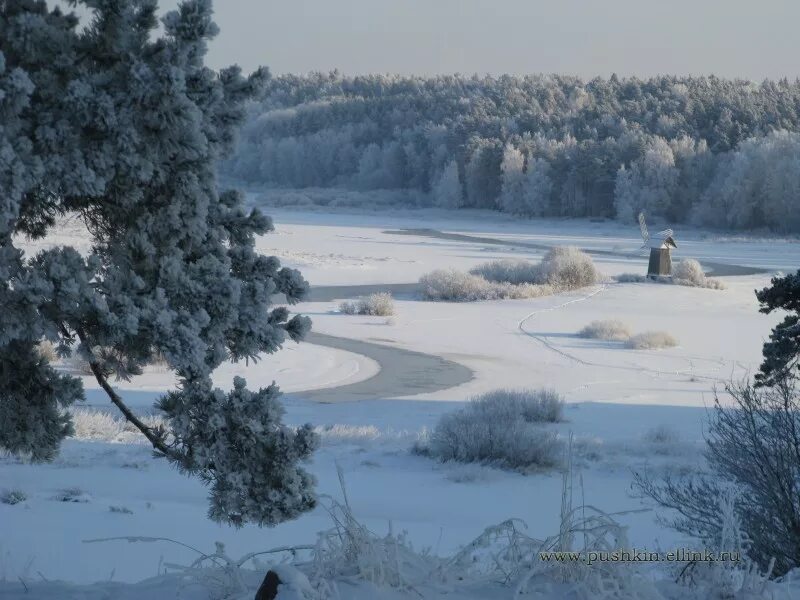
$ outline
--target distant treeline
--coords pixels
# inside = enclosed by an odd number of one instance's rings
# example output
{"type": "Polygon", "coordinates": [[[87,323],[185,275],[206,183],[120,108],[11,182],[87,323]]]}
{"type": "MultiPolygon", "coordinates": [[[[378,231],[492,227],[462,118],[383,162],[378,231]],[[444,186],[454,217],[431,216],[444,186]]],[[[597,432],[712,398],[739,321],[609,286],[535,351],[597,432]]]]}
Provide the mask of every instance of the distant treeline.
{"type": "Polygon", "coordinates": [[[630,222],[641,208],[652,218],[729,228],[800,232],[800,82],[727,80],[711,77],[598,78],[589,81],[563,76],[491,77],[440,76],[431,78],[391,76],[347,77],[334,73],[272,77],[261,100],[252,107],[236,153],[223,167],[226,174],[248,182],[287,187],[342,187],[358,189],[410,189],[426,194],[436,206],[490,208],[527,216],[615,217],[630,222]]]}

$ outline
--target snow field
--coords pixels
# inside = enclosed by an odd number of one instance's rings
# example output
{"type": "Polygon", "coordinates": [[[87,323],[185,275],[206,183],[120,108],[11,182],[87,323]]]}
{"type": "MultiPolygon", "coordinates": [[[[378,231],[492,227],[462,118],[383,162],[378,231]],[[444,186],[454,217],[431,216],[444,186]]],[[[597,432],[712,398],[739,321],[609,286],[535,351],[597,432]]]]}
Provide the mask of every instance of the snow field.
{"type": "MultiPolygon", "coordinates": [[[[471,303],[424,302],[409,295],[396,295],[391,326],[382,317],[340,314],[339,301],[302,303],[292,309],[312,317],[316,332],[442,356],[472,368],[474,380],[457,387],[422,395],[398,394],[352,404],[321,404],[304,401],[301,392],[369,379],[380,367],[368,357],[313,345],[288,343],[284,350],[255,364],[225,364],[214,376],[218,385],[228,388],[234,375],[244,376],[252,389],[276,381],[283,387],[289,424],[314,423],[323,440],[311,466],[320,493],[342,500],[337,465],[343,470],[352,514],[375,533],[405,532],[415,548],[431,547],[438,556],[452,556],[489,526],[515,516],[526,521],[529,535],[542,538],[558,531],[562,484],[558,470],[525,475],[478,464],[444,463],[412,453],[413,446],[433,430],[441,416],[457,409],[471,396],[500,388],[553,388],[565,398],[564,422],[541,425],[564,443],[572,436],[574,468],[583,481],[581,493],[595,506],[610,512],[651,508],[630,495],[631,468],[690,472],[701,467],[702,435],[713,386],[755,370],[760,360],[760,344],[778,317],[759,314],[752,290],[767,285],[768,274],[726,278],[727,290],[610,282],[548,297],[471,303]],[[656,350],[627,349],[622,342],[580,337],[577,332],[594,320],[621,319],[634,333],[662,329],[677,338],[679,346],[656,350]]],[[[137,582],[160,573],[158,599],[174,596],[176,581],[162,576],[164,562],[190,564],[197,554],[170,543],[82,543],[86,539],[136,535],[170,538],[211,553],[217,540],[235,557],[283,545],[312,544],[332,523],[324,508],[269,530],[222,527],[207,520],[204,488],[153,458],[147,446],[113,417],[113,409],[87,376],[87,411],[79,413],[80,437],[68,441],[54,464],[35,465],[5,456],[0,459],[0,490],[21,491],[27,498],[15,504],[0,503],[0,581],[36,583],[41,582],[42,598],[58,597],[41,580],[137,582]],[[66,489],[85,501],[59,501],[66,489]]],[[[419,218],[400,214],[352,215],[286,212],[274,214],[279,232],[260,241],[318,285],[406,283],[440,267],[465,271],[488,260],[516,258],[539,262],[543,251],[383,233],[419,224],[419,218]]],[[[433,228],[554,245],[628,249],[635,246],[637,233],[613,224],[518,222],[503,218],[437,217],[433,210],[425,224],[433,228]]],[[[800,262],[800,244],[782,244],[782,253],[768,252],[769,243],[758,241],[702,241],[698,232],[694,240],[679,245],[690,256],[787,270],[800,262]]],[[[648,548],[671,548],[693,543],[656,524],[653,511],[619,516],[633,545],[648,548]]],[[[146,413],[159,393],[174,384],[170,375],[155,368],[129,383],[115,382],[127,402],[146,413]]],[[[646,269],[646,260],[594,256],[599,272],[609,275],[646,269]]],[[[458,598],[506,598],[510,589],[477,589],[460,588],[458,598]]],[[[364,585],[348,596],[354,599],[402,597],[364,585]]],[[[116,598],[147,587],[116,587],[116,598]]]]}

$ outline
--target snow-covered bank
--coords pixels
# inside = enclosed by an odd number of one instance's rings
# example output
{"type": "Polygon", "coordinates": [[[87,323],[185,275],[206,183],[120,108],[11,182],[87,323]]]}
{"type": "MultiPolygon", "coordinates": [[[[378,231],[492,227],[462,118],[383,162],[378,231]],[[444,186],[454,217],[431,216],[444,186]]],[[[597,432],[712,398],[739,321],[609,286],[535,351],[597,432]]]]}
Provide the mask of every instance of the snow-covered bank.
{"type": "MultiPolygon", "coordinates": [[[[154,460],[146,443],[118,444],[75,440],[66,442],[59,458],[51,465],[31,465],[5,457],[0,464],[1,485],[25,491],[28,500],[12,506],[0,504],[2,571],[7,579],[44,577],[85,583],[110,579],[132,582],[157,574],[159,561],[185,563],[196,558],[191,551],[169,544],[82,544],[87,539],[134,535],[170,538],[210,552],[216,540],[224,543],[230,554],[237,556],[277,546],[314,543],[317,532],[328,527],[328,517],[323,509],[266,531],[249,526],[239,530],[218,525],[205,519],[205,493],[200,483],[177,473],[162,461],[154,460]],[[85,501],[65,502],[56,499],[61,489],[81,489],[85,501]],[[131,513],[111,511],[111,506],[127,508],[131,513]]],[[[335,464],[343,468],[355,514],[377,532],[385,532],[390,520],[396,531],[407,530],[416,547],[433,546],[445,555],[455,551],[489,525],[512,516],[528,521],[532,535],[544,536],[557,527],[561,483],[559,473],[526,476],[475,465],[449,465],[412,455],[410,449],[419,434],[453,406],[445,402],[397,401],[321,405],[302,401],[287,402],[289,423],[301,423],[311,418],[322,430],[323,446],[314,459],[312,470],[319,480],[319,493],[341,497],[335,464]]],[[[705,413],[704,409],[583,404],[566,409],[566,422],[553,427],[565,436],[572,432],[582,449],[579,456],[587,493],[596,505],[615,511],[641,507],[638,501],[628,496],[629,468],[634,465],[671,463],[693,467],[705,413]],[[663,448],[654,446],[647,434],[658,423],[677,431],[679,444],[663,448]]],[[[652,513],[637,513],[629,516],[633,542],[643,546],[678,543],[677,537],[654,526],[652,513]]]]}

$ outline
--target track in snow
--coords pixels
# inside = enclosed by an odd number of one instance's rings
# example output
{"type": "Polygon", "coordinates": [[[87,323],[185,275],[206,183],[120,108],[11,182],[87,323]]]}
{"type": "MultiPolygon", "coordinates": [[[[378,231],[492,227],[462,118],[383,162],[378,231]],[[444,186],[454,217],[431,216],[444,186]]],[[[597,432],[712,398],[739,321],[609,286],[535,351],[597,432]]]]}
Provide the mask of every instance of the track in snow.
{"type": "MultiPolygon", "coordinates": [[[[518,328],[521,333],[536,340],[546,348],[566,359],[582,365],[603,368],[630,371],[647,374],[655,379],[664,376],[672,376],[689,375],[698,379],[708,380],[717,383],[725,383],[726,379],[704,375],[699,375],[694,372],[694,361],[705,361],[719,363],[712,371],[718,371],[726,365],[726,361],[722,359],[716,360],[703,357],[690,357],[667,355],[671,357],[686,360],[689,364],[689,368],[670,371],[654,369],[638,365],[615,365],[585,360],[556,346],[549,341],[546,336],[538,335],[528,331],[524,327],[525,323],[540,314],[562,309],[572,304],[588,300],[608,289],[608,284],[602,284],[601,286],[584,296],[572,299],[556,306],[537,310],[530,313],[518,322],[518,328]]],[[[592,385],[619,383],[626,380],[614,380],[610,381],[587,382],[571,391],[587,388],[592,385]]]]}

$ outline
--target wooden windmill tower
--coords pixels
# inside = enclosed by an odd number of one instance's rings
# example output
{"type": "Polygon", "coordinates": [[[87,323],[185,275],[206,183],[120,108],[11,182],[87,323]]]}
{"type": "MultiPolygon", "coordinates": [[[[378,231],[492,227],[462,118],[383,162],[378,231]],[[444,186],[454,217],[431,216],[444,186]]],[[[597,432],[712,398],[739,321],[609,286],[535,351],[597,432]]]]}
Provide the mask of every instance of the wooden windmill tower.
{"type": "Polygon", "coordinates": [[[640,212],[638,219],[643,240],[643,245],[640,250],[645,251],[649,249],[649,254],[648,277],[655,279],[659,277],[667,277],[671,276],[672,263],[671,258],[671,248],[678,248],[673,237],[673,229],[667,229],[657,233],[651,239],[646,225],[644,212],[640,212]]]}

